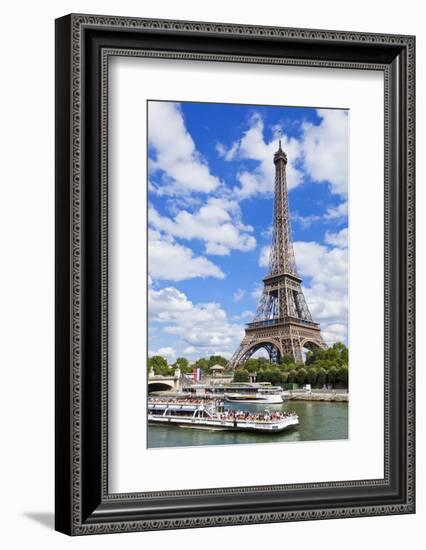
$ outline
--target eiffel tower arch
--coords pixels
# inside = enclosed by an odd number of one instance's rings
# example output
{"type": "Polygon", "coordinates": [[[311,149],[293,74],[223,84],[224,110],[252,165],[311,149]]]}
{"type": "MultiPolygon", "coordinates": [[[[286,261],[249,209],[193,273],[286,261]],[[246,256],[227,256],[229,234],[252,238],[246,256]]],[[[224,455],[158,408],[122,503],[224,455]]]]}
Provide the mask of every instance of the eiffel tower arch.
{"type": "Polygon", "coordinates": [[[302,280],[297,274],[290,222],[286,176],[287,155],[282,149],[280,140],[278,151],[274,154],[275,174],[275,187],[272,240],[270,252],[268,273],[263,280],[263,290],[255,316],[252,322],[246,325],[244,338],[228,364],[228,368],[239,368],[252,355],[261,348],[266,350],[272,363],[279,363],[284,356],[290,356],[298,363],[303,363],[303,349],[327,348],[322,337],[319,324],[313,320],[302,290],[302,280]]]}

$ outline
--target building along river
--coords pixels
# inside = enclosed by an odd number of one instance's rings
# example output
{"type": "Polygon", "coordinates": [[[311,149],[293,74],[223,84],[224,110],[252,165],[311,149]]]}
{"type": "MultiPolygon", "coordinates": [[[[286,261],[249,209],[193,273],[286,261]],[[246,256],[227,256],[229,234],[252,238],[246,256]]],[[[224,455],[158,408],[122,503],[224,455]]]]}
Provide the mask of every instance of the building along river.
{"type": "Polygon", "coordinates": [[[184,428],[175,426],[153,425],[148,426],[148,448],[218,445],[279,442],[334,440],[348,439],[348,402],[297,401],[287,401],[281,405],[241,404],[229,404],[229,408],[237,409],[261,414],[266,409],[273,411],[295,411],[299,417],[299,425],[281,433],[267,434],[225,431],[191,428],[184,428]]]}

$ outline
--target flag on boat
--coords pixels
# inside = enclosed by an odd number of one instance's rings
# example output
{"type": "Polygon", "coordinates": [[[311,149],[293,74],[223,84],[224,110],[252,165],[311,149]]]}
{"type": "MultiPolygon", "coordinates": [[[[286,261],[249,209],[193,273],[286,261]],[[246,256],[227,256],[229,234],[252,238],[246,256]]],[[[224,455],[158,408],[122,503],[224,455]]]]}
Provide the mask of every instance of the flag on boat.
{"type": "Polygon", "coordinates": [[[193,377],[194,383],[200,382],[202,379],[202,375],[203,369],[199,367],[193,369],[193,377]]]}

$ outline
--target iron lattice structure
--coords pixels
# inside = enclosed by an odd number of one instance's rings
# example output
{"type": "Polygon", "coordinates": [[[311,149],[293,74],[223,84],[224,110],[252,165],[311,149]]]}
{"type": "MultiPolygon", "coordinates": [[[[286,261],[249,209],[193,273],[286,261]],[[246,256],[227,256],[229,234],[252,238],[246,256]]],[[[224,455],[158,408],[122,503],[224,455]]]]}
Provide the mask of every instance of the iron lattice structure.
{"type": "Polygon", "coordinates": [[[238,368],[254,353],[261,348],[267,349],[271,362],[278,363],[283,356],[292,356],[297,363],[303,362],[303,348],[326,348],[325,343],[321,335],[319,324],[313,320],[301,287],[302,280],[297,273],[291,230],[286,175],[287,155],[282,149],[280,140],[278,150],[274,155],[273,161],[275,165],[275,189],[272,240],[269,261],[269,270],[263,281],[264,285],[262,295],[253,321],[246,326],[244,338],[228,364],[228,368],[238,368]]]}

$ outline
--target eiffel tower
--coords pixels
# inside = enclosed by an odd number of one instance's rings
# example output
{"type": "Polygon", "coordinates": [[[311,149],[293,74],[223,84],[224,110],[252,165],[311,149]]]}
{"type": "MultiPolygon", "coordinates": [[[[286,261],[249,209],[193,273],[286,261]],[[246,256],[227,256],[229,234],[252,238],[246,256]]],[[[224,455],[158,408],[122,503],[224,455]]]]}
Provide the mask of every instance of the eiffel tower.
{"type": "Polygon", "coordinates": [[[264,285],[262,295],[253,321],[246,325],[245,336],[228,364],[228,368],[238,368],[252,355],[261,348],[267,349],[271,363],[279,363],[284,356],[290,356],[298,363],[303,363],[303,349],[327,348],[321,334],[319,324],[313,321],[301,287],[302,280],[297,273],[291,232],[286,175],[287,154],[282,150],[280,140],[279,147],[273,158],[275,166],[275,192],[273,226],[268,272],[263,281],[264,285]]]}

